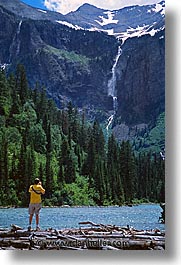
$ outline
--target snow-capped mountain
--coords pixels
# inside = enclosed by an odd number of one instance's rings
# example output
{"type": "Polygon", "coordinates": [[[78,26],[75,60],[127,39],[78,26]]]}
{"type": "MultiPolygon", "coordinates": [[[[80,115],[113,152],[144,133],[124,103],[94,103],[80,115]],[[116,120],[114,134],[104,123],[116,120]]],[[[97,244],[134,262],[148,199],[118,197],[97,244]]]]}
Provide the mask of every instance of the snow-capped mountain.
{"type": "Polygon", "coordinates": [[[67,26],[76,30],[101,31],[106,33],[109,35],[113,35],[118,38],[123,40],[123,42],[129,37],[141,36],[146,34],[150,34],[152,36],[157,32],[163,29],[165,25],[164,19],[165,17],[165,0],[153,5],[141,6],[138,5],[122,8],[118,10],[107,10],[101,9],[89,4],[84,4],[75,11],[71,12],[66,15],[63,15],[57,12],[47,11],[32,7],[25,4],[19,0],[0,0],[0,4],[10,11],[23,18],[30,18],[36,20],[47,20],[67,26]]]}
{"type": "Polygon", "coordinates": [[[140,36],[147,34],[153,35],[157,32],[164,28],[165,24],[164,22],[165,14],[165,1],[161,1],[160,3],[151,5],[143,6],[135,5],[137,6],[126,7],[119,10],[112,10],[114,11],[100,9],[88,4],[85,4],[76,11],[75,12],[71,12],[65,16],[67,21],[73,26],[80,27],[92,31],[96,30],[106,32],[110,35],[113,35],[124,40],[129,37],[140,36]]]}

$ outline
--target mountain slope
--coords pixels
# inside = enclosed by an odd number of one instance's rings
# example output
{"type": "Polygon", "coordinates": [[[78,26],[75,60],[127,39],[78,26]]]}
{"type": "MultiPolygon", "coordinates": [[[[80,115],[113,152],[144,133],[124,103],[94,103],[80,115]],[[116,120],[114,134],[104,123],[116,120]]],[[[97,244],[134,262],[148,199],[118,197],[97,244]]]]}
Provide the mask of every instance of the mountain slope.
{"type": "Polygon", "coordinates": [[[60,19],[64,17],[64,16],[59,13],[54,12],[50,11],[47,11],[36,8],[34,8],[24,3],[19,0],[0,0],[0,6],[4,7],[7,10],[13,13],[20,18],[28,18],[36,20],[50,20],[55,21],[56,19],[60,19]]]}
{"type": "Polygon", "coordinates": [[[156,4],[145,6],[141,6],[137,5],[137,6],[126,7],[119,10],[112,10],[114,11],[100,9],[88,4],[82,5],[77,11],[71,12],[65,16],[68,21],[81,27],[90,30],[101,30],[107,32],[108,34],[123,38],[124,37],[133,35],[138,34],[142,35],[147,33],[156,31],[163,27],[164,27],[165,6],[165,2],[163,1],[158,4],[156,4]]]}
{"type": "Polygon", "coordinates": [[[0,65],[9,65],[9,70],[14,70],[17,63],[21,63],[25,65],[30,86],[34,86],[37,80],[42,84],[46,86],[48,94],[52,96],[60,106],[68,101],[72,100],[79,108],[88,105],[96,105],[102,109],[106,109],[107,91],[107,81],[113,59],[117,51],[117,42],[113,37],[95,32],[77,31],[59,23],[53,23],[49,20],[43,21],[41,20],[21,19],[3,8],[0,7],[0,12],[1,16],[0,21],[4,28],[1,32],[0,39],[0,45],[2,52],[0,55],[0,65]]]}
{"type": "Polygon", "coordinates": [[[155,31],[158,31],[162,28],[164,28],[165,6],[165,2],[161,1],[160,3],[151,5],[143,6],[135,5],[137,6],[126,7],[119,10],[113,10],[113,11],[101,9],[89,4],[84,4],[75,11],[71,12],[66,15],[63,15],[57,12],[47,11],[32,7],[25,4],[19,0],[0,0],[0,5],[22,18],[28,18],[36,20],[49,20],[63,24],[76,29],[82,29],[92,31],[102,31],[114,36],[124,38],[137,35],[149,34],[154,34],[155,31]]]}

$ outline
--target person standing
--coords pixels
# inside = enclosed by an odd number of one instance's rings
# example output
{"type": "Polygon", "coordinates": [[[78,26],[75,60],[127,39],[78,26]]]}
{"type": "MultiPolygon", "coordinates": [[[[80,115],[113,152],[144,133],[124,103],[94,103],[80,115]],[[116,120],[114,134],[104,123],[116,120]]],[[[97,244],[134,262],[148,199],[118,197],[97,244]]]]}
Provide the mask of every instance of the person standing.
{"type": "Polygon", "coordinates": [[[45,193],[45,189],[43,188],[40,180],[38,179],[40,178],[36,178],[34,182],[34,184],[29,187],[30,196],[29,213],[29,225],[28,230],[31,231],[31,226],[34,213],[36,217],[36,230],[40,230],[39,223],[39,213],[41,209],[42,205],[41,204],[41,195],[45,193]]]}

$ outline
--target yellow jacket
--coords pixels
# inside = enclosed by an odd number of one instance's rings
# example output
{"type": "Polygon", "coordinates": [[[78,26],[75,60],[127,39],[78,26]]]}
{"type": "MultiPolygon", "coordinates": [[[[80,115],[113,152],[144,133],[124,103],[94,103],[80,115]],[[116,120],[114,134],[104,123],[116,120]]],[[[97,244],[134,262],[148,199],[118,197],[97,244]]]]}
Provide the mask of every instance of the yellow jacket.
{"type": "Polygon", "coordinates": [[[30,203],[41,203],[41,194],[44,194],[45,193],[45,189],[43,189],[43,187],[39,184],[36,185],[36,184],[32,185],[31,185],[29,189],[30,195],[30,203]]]}

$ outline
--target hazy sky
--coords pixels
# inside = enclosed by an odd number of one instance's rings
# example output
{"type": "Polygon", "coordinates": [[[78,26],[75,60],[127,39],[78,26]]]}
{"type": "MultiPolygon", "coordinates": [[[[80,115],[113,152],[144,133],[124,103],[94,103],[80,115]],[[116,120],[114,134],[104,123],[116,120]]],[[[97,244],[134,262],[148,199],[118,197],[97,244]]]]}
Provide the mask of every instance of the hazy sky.
{"type": "Polygon", "coordinates": [[[125,6],[136,5],[143,5],[157,3],[161,1],[162,0],[21,0],[24,2],[30,5],[37,7],[55,11],[65,14],[71,11],[75,11],[78,7],[85,3],[88,3],[104,9],[119,9],[125,6]]]}

